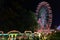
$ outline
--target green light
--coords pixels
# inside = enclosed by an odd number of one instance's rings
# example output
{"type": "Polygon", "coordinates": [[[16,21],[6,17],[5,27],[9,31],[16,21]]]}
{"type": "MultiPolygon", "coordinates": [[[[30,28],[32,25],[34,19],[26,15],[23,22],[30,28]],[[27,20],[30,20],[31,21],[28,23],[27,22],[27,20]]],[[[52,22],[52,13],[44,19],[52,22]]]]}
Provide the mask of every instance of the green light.
{"type": "Polygon", "coordinates": [[[7,34],[2,34],[5,35],[9,35],[7,34]]]}
{"type": "Polygon", "coordinates": [[[0,34],[1,37],[3,35],[1,34],[0,34]]]}
{"type": "Polygon", "coordinates": [[[19,34],[14,33],[14,34],[9,34],[9,37],[11,35],[11,37],[15,36],[15,37],[19,34]]]}

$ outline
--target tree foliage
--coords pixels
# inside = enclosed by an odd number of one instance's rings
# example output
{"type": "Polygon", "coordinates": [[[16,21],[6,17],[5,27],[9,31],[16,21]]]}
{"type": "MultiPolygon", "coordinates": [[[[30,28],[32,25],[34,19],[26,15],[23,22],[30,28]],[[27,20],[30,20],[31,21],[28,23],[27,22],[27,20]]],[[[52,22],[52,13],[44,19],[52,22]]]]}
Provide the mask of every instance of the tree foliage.
{"type": "Polygon", "coordinates": [[[54,34],[50,35],[49,40],[60,40],[60,32],[55,32],[57,33],[52,33],[54,34]]]}
{"type": "Polygon", "coordinates": [[[0,29],[6,32],[10,31],[11,30],[18,30],[22,32],[26,31],[24,30],[29,30],[34,31],[34,29],[37,25],[37,22],[35,18],[34,12],[33,12],[30,10],[28,10],[22,7],[22,6],[19,2],[15,1],[10,1],[12,2],[8,2],[8,5],[6,2],[5,7],[3,7],[1,8],[0,17],[1,20],[0,21],[1,26],[0,24],[0,29]]]}

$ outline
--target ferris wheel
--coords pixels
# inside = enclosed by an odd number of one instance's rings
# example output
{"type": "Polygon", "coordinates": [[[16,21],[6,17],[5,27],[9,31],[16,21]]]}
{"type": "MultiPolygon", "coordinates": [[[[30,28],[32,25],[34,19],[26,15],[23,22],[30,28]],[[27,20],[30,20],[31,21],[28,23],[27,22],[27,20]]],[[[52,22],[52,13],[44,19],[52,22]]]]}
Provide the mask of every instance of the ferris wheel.
{"type": "Polygon", "coordinates": [[[44,2],[39,3],[36,10],[36,15],[39,26],[39,28],[44,27],[42,28],[47,28],[47,24],[49,28],[50,26],[51,28],[52,20],[52,11],[50,5],[49,6],[48,2],[42,1],[44,2]]]}

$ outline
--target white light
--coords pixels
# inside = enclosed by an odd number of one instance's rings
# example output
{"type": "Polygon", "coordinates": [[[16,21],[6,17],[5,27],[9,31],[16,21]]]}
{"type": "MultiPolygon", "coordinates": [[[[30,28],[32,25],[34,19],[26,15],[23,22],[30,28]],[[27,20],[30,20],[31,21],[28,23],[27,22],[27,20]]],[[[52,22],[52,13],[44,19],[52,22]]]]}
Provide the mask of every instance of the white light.
{"type": "Polygon", "coordinates": [[[39,38],[41,35],[41,33],[39,33],[39,38]]]}

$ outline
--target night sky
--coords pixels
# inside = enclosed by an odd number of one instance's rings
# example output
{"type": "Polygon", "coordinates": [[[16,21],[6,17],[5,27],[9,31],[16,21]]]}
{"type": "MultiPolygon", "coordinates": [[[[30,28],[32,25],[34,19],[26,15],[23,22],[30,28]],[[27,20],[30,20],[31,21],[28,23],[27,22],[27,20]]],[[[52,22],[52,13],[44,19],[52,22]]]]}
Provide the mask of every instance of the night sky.
{"type": "MultiPolygon", "coordinates": [[[[30,10],[32,11],[35,12],[36,8],[39,2],[45,1],[49,3],[52,9],[52,14],[53,14],[53,22],[52,22],[52,27],[51,28],[56,28],[54,26],[60,25],[60,18],[59,18],[60,17],[60,10],[59,9],[60,9],[60,1],[59,0],[0,0],[0,26],[2,27],[0,28],[2,30],[3,28],[8,29],[13,27],[7,27],[7,28],[3,27],[5,25],[4,23],[5,23],[4,21],[5,21],[5,18],[7,22],[7,17],[4,18],[2,18],[2,16],[1,15],[4,15],[5,16],[6,14],[4,12],[5,12],[6,9],[8,9],[8,8],[12,8],[13,11],[16,12],[15,8],[16,9],[15,6],[12,5],[13,2],[16,2],[19,3],[19,5],[28,10],[30,10]],[[3,26],[1,26],[2,24],[3,26]],[[4,14],[1,13],[4,13],[4,14]],[[2,19],[4,19],[2,20],[2,19]],[[4,11],[4,12],[3,12],[4,11]],[[4,25],[3,25],[4,24],[4,25]],[[1,28],[2,28],[2,29],[1,28]]],[[[23,18],[22,19],[19,19],[19,21],[22,20],[23,18]]],[[[13,25],[12,23],[10,22],[13,25]]],[[[14,4],[15,5],[15,4],[14,4]]],[[[19,11],[19,10],[18,11],[19,11]]],[[[15,14],[14,14],[15,15],[15,14]]],[[[20,16],[21,16],[21,15],[20,16]]],[[[16,29],[16,28],[15,29],[16,29]]],[[[20,29],[21,29],[21,28],[20,29]]]]}

